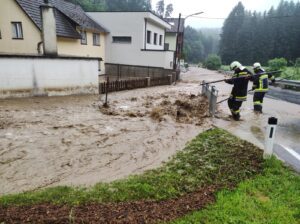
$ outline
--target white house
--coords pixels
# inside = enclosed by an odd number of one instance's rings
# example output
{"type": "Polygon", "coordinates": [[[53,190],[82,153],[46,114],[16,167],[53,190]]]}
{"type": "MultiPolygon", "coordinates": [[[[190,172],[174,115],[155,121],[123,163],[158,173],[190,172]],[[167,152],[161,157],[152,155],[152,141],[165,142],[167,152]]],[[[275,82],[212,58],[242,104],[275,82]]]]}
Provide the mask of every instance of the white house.
{"type": "Polygon", "coordinates": [[[174,51],[165,50],[164,46],[165,42],[166,30],[171,28],[171,25],[169,24],[161,18],[151,12],[91,12],[87,14],[102,26],[107,28],[109,32],[106,39],[106,53],[105,64],[111,64],[128,65],[141,67],[162,68],[166,70],[171,70],[173,67],[173,59],[174,51]]]}

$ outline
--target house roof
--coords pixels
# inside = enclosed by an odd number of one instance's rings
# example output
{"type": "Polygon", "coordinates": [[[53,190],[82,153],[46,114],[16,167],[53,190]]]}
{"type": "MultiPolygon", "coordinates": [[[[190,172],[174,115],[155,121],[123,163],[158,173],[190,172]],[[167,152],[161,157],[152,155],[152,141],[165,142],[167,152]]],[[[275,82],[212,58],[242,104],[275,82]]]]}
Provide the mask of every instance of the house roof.
{"type": "MultiPolygon", "coordinates": [[[[178,26],[179,20],[179,18],[164,18],[164,20],[170,24],[171,24],[171,29],[167,29],[166,32],[169,33],[177,33],[178,26]]],[[[184,31],[184,24],[185,20],[182,18],[181,17],[180,23],[179,32],[183,33],[184,31]]]]}
{"type": "MultiPolygon", "coordinates": [[[[81,38],[80,34],[76,31],[76,25],[80,26],[83,29],[90,29],[97,32],[108,32],[106,30],[88,16],[87,15],[80,6],[71,3],[64,0],[49,0],[49,3],[53,6],[55,10],[56,26],[56,31],[58,36],[65,37],[80,39],[81,38]]],[[[39,29],[42,30],[42,23],[40,10],[40,6],[45,4],[43,0],[16,0],[16,1],[24,11],[39,29]]]]}

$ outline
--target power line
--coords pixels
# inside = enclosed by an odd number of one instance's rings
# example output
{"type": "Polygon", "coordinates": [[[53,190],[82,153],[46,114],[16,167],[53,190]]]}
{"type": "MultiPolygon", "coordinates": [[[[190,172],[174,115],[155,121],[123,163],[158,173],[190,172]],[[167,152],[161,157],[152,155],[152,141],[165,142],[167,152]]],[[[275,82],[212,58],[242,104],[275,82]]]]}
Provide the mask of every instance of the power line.
{"type": "MultiPolygon", "coordinates": [[[[234,19],[239,19],[244,17],[241,16],[231,18],[217,17],[208,17],[190,16],[192,17],[200,19],[208,19],[219,20],[234,19]]],[[[284,16],[261,16],[260,18],[272,19],[275,18],[273,19],[287,18],[296,17],[300,17],[300,15],[288,15],[284,16]]],[[[247,18],[246,16],[245,18],[247,18]]]]}

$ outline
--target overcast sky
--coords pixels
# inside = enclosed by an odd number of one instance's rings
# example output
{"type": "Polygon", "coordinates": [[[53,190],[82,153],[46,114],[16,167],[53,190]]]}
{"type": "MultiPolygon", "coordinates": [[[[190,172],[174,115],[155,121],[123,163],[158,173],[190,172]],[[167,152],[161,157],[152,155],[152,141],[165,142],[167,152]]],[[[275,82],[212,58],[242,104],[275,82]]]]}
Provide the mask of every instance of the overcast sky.
{"type": "MultiPolygon", "coordinates": [[[[247,10],[255,11],[260,11],[269,10],[273,6],[277,7],[280,1],[280,0],[208,0],[204,1],[198,0],[165,0],[165,5],[172,3],[174,8],[172,16],[177,18],[180,12],[183,16],[183,17],[194,13],[203,11],[204,13],[198,17],[212,17],[217,18],[224,17],[226,18],[233,8],[233,7],[237,5],[239,1],[241,1],[247,10]]],[[[222,27],[224,20],[218,19],[202,19],[190,17],[186,21],[185,25],[189,25],[195,28],[218,27],[222,27]]],[[[156,4],[159,0],[152,0],[153,8],[156,9],[156,4]]]]}

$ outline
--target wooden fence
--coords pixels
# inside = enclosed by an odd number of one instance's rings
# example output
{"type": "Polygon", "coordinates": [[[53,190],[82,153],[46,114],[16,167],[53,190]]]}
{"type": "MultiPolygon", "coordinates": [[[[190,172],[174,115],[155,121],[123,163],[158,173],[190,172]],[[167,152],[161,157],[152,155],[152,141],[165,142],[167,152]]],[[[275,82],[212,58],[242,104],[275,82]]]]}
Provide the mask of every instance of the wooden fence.
{"type": "Polygon", "coordinates": [[[151,78],[151,80],[150,85],[153,86],[166,85],[170,85],[170,77],[168,76],[164,76],[166,77],[159,77],[151,78]]]}
{"type": "Polygon", "coordinates": [[[142,88],[153,86],[166,85],[170,85],[172,82],[172,76],[168,76],[164,77],[160,77],[150,78],[151,77],[143,78],[137,78],[133,79],[133,78],[126,80],[114,80],[110,81],[110,80],[106,78],[106,81],[103,81],[99,83],[99,94],[105,94],[107,90],[107,92],[111,92],[127,90],[142,88]]]}

